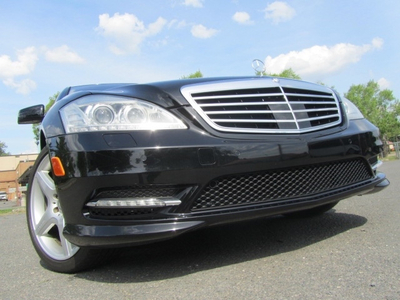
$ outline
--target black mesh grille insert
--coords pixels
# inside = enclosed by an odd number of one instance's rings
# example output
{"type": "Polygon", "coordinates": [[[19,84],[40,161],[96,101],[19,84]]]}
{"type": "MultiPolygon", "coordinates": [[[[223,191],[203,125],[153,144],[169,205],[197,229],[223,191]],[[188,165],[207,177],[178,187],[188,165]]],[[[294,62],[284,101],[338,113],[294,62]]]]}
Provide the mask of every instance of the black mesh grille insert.
{"type": "Polygon", "coordinates": [[[311,166],[270,171],[266,172],[223,177],[212,181],[206,186],[199,198],[195,200],[191,209],[193,211],[226,207],[237,205],[257,203],[300,197],[325,192],[359,182],[373,178],[370,166],[363,159],[358,159],[325,164],[311,165],[311,166]]]}
{"type": "Polygon", "coordinates": [[[94,208],[88,208],[89,217],[95,219],[127,219],[145,217],[155,213],[161,209],[145,208],[138,209],[118,208],[94,208]]]}

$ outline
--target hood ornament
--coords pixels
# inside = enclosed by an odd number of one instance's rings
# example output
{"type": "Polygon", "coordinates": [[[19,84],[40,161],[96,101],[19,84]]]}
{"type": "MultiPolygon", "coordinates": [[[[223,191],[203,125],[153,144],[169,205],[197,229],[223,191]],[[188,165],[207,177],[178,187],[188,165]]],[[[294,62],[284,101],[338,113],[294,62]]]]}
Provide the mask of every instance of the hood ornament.
{"type": "Polygon", "coordinates": [[[263,76],[265,73],[265,65],[262,61],[258,59],[254,59],[252,62],[252,66],[255,71],[256,71],[257,75],[263,76]]]}

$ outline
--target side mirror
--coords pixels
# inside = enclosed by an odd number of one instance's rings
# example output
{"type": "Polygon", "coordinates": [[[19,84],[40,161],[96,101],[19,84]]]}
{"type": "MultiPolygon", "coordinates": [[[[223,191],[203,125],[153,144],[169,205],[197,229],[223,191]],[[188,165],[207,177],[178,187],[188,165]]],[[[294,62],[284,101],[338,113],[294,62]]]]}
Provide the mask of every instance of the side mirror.
{"type": "Polygon", "coordinates": [[[44,105],[36,105],[34,106],[28,107],[20,110],[18,116],[18,124],[30,124],[41,123],[44,117],[45,112],[45,108],[44,105]]]}

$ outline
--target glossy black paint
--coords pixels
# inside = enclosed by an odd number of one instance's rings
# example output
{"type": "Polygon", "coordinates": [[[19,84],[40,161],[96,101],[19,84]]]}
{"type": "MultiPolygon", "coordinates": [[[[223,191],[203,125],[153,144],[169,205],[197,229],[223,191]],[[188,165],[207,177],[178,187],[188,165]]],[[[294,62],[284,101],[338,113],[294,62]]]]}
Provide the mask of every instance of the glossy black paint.
{"type": "Polygon", "coordinates": [[[104,174],[117,174],[172,170],[176,169],[204,167],[218,167],[244,165],[240,172],[260,170],[336,160],[351,157],[362,156],[368,159],[378,154],[381,146],[378,129],[366,120],[351,121],[347,130],[324,136],[314,133],[298,136],[264,136],[263,140],[236,135],[236,138],[227,139],[206,134],[196,130],[178,130],[149,132],[145,131],[140,131],[133,133],[91,133],[71,134],[47,140],[51,155],[60,157],[68,171],[65,178],[87,176],[92,176],[93,171],[100,171],[104,174]],[[80,153],[84,153],[85,162],[81,162],[78,168],[76,160],[80,153]],[[214,153],[215,164],[209,162],[210,150],[214,153]],[[207,161],[202,167],[201,161],[207,161]]]}
{"type": "Polygon", "coordinates": [[[388,185],[385,175],[378,173],[375,178],[361,184],[355,184],[342,189],[319,194],[311,198],[298,198],[278,203],[261,203],[201,212],[190,212],[190,206],[205,186],[214,179],[222,176],[288,168],[358,158],[372,162],[379,153],[382,145],[377,128],[365,119],[349,121],[344,114],[342,124],[329,129],[303,134],[237,134],[217,132],[204,122],[181,94],[180,89],[183,85],[227,79],[221,78],[207,79],[185,80],[147,84],[117,84],[95,85],[67,88],[61,94],[42,122],[43,147],[47,147],[51,157],[56,156],[60,158],[66,171],[66,176],[55,178],[59,198],[66,224],[64,234],[69,241],[80,246],[121,246],[145,243],[170,238],[179,234],[202,227],[301,210],[336,201],[355,195],[377,191],[388,185]],[[81,97],[93,94],[106,94],[137,98],[152,102],[169,110],[189,127],[184,130],[173,130],[122,132],[100,132],[65,134],[58,111],[65,105],[81,97]],[[128,219],[115,220],[93,219],[84,214],[86,204],[102,189],[123,187],[136,185],[151,188],[169,186],[179,187],[182,191],[180,197],[182,205],[160,209],[151,215],[128,219]]]}
{"type": "Polygon", "coordinates": [[[348,191],[332,195],[328,193],[319,196],[324,199],[307,199],[307,202],[303,202],[296,204],[291,203],[276,205],[276,203],[271,203],[254,205],[237,209],[228,209],[215,214],[212,211],[200,214],[172,214],[167,211],[162,214],[159,219],[143,220],[137,220],[134,222],[98,222],[95,224],[67,224],[64,230],[64,236],[71,242],[79,246],[100,247],[120,247],[144,244],[172,238],[184,233],[204,227],[220,225],[233,222],[237,222],[257,218],[271,216],[293,212],[299,210],[309,209],[332,202],[338,201],[353,196],[376,192],[388,186],[389,183],[384,174],[378,173],[376,179],[361,188],[355,186],[349,187],[348,191]]]}
{"type": "Polygon", "coordinates": [[[199,227],[283,213],[315,206],[339,200],[352,195],[370,192],[386,179],[382,174],[362,188],[357,187],[333,196],[329,195],[317,200],[310,199],[307,203],[270,207],[263,205],[254,206],[246,212],[240,211],[217,215],[199,216],[189,212],[190,203],[207,183],[217,177],[232,174],[306,165],[357,157],[372,158],[379,153],[381,144],[376,127],[366,120],[350,121],[348,128],[329,135],[322,136],[315,133],[295,137],[275,136],[263,139],[235,138],[227,139],[202,133],[197,130],[179,130],[152,132],[120,133],[72,134],[49,139],[48,144],[51,156],[58,156],[62,160],[67,173],[65,177],[56,179],[60,201],[67,224],[65,235],[72,242],[82,246],[86,245],[95,246],[135,244],[163,239],[199,227]],[[149,219],[110,221],[88,219],[81,213],[85,204],[93,195],[94,191],[107,187],[130,186],[135,184],[153,186],[176,185],[188,188],[188,194],[184,198],[184,203],[177,208],[166,209],[149,219]],[[139,229],[140,234],[133,233],[137,226],[165,223],[175,224],[188,220],[198,222],[194,227],[188,226],[181,230],[172,229],[167,232],[146,235],[139,229]],[[109,143],[110,135],[116,142],[120,138],[133,144],[118,148],[109,143]],[[125,230],[133,230],[132,234],[124,235],[125,230]],[[116,232],[109,237],[109,230],[116,232]]]}
{"type": "Polygon", "coordinates": [[[28,107],[19,111],[18,118],[17,122],[19,123],[17,124],[33,124],[42,122],[42,121],[44,117],[44,112],[45,110],[44,105],[37,105],[29,107],[28,107]]]}

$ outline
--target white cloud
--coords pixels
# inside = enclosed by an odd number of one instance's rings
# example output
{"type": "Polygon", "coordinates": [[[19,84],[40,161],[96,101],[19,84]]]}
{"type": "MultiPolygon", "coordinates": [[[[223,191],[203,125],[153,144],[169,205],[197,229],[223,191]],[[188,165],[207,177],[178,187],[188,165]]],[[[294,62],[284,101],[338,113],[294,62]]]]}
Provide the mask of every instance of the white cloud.
{"type": "Polygon", "coordinates": [[[385,78],[381,78],[378,80],[378,84],[381,90],[384,90],[389,88],[390,86],[390,82],[385,78]]]}
{"type": "Polygon", "coordinates": [[[279,73],[286,69],[291,68],[297,73],[302,76],[311,76],[311,77],[324,75],[337,72],[339,71],[348,65],[358,62],[364,54],[375,49],[380,49],[383,44],[383,40],[379,38],[374,38],[370,44],[358,46],[356,45],[343,43],[337,44],[331,47],[317,45],[300,51],[292,51],[286,54],[282,54],[276,57],[267,56],[265,63],[267,73],[279,73]]]}
{"type": "Polygon", "coordinates": [[[9,56],[5,55],[0,56],[0,78],[12,78],[16,76],[24,75],[28,74],[34,70],[36,63],[38,59],[35,47],[30,47],[17,51],[17,60],[13,61],[11,59],[9,56]]]}
{"type": "Polygon", "coordinates": [[[99,15],[99,25],[97,29],[101,34],[115,42],[114,44],[111,44],[110,49],[113,53],[118,54],[133,53],[137,54],[140,53],[140,47],[145,38],[158,34],[163,28],[166,25],[167,21],[160,17],[154,22],[150,24],[146,27],[142,21],[138,19],[135,15],[126,13],[122,15],[116,13],[111,17],[107,14],[99,15]]]}
{"type": "Polygon", "coordinates": [[[12,87],[10,88],[16,89],[16,92],[20,94],[26,95],[36,88],[36,84],[33,80],[29,79],[25,79],[19,82],[15,82],[13,78],[10,78],[3,80],[3,82],[6,86],[12,87]]]}
{"type": "Polygon", "coordinates": [[[203,4],[204,0],[184,0],[183,3],[183,5],[188,6],[192,6],[198,8],[204,7],[203,6],[203,4]]]}
{"type": "Polygon", "coordinates": [[[180,29],[186,27],[188,25],[186,21],[185,20],[179,21],[176,19],[173,20],[168,23],[168,27],[169,29],[171,28],[180,29]]]}
{"type": "Polygon", "coordinates": [[[218,33],[218,30],[210,28],[206,28],[206,27],[200,24],[192,26],[191,32],[194,37],[204,39],[210,38],[218,33]]]}
{"type": "Polygon", "coordinates": [[[379,37],[375,38],[372,40],[372,44],[373,48],[380,49],[381,49],[384,43],[384,40],[381,38],[377,38],[379,37]]]}
{"type": "Polygon", "coordinates": [[[249,25],[251,25],[255,23],[250,19],[250,15],[246,12],[237,12],[233,15],[232,19],[236,22],[240,24],[249,25]]]}
{"type": "Polygon", "coordinates": [[[265,18],[268,19],[272,19],[273,24],[277,24],[281,22],[285,22],[291,20],[296,14],[295,10],[290,6],[287,3],[279,1],[275,1],[267,6],[265,10],[265,18]]]}
{"type": "MultiPolygon", "coordinates": [[[[15,77],[29,74],[34,71],[37,61],[39,60],[36,48],[32,46],[21,50],[17,50],[17,59],[13,61],[8,55],[0,55],[0,79],[2,79],[3,84],[11,88],[15,89],[17,93],[26,95],[36,88],[36,83],[32,80],[28,78],[17,80],[15,77]]],[[[60,47],[52,49],[48,49],[47,47],[43,47],[42,49],[47,60],[57,62],[80,63],[84,61],[79,55],[68,48],[69,47],[65,45],[60,47]]]]}
{"type": "Polygon", "coordinates": [[[75,52],[70,49],[67,45],[65,45],[52,49],[50,49],[44,48],[46,61],[47,60],[52,62],[65,63],[71,63],[76,64],[83,63],[84,59],[81,57],[75,52]]]}
{"type": "Polygon", "coordinates": [[[15,81],[14,77],[30,74],[35,68],[38,58],[35,47],[29,47],[17,51],[17,60],[13,61],[8,55],[0,55],[0,77],[5,85],[10,87],[14,89],[19,93],[24,95],[29,94],[32,90],[36,88],[36,84],[33,80],[29,79],[25,79],[18,82],[15,81]]]}

